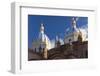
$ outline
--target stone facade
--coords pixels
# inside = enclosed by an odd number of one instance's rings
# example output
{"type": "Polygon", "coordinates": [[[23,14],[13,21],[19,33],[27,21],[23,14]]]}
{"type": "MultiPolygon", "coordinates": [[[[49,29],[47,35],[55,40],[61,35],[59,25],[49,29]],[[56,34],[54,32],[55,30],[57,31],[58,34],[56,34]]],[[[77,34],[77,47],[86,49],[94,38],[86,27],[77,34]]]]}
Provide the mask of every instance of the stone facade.
{"type": "Polygon", "coordinates": [[[46,54],[46,58],[42,57],[45,55],[42,55],[46,53],[43,53],[38,53],[32,52],[30,53],[30,51],[29,49],[29,53],[30,55],[31,53],[33,57],[34,58],[31,57],[27,59],[32,60],[43,60],[48,59],[46,60],[59,59],[75,59],[84,58],[88,58],[88,41],[81,42],[79,41],[75,41],[77,42],[72,42],[72,44],[68,44],[70,43],[62,45],[58,47],[51,49],[47,51],[48,53],[47,52],[46,54]]]}

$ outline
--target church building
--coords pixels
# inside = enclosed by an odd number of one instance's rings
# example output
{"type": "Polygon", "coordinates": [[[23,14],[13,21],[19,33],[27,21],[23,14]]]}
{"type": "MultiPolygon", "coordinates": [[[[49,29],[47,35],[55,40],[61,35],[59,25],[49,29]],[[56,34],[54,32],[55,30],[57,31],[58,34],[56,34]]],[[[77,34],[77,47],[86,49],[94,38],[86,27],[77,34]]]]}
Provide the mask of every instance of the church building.
{"type": "Polygon", "coordinates": [[[51,46],[50,40],[47,35],[46,35],[44,31],[45,29],[43,23],[41,23],[40,28],[40,30],[39,35],[37,40],[34,40],[32,44],[33,44],[33,49],[35,52],[39,52],[40,53],[41,52],[42,53],[46,47],[47,51],[48,50],[52,47],[51,46]]]}
{"type": "MultiPolygon", "coordinates": [[[[50,40],[49,37],[45,34],[45,30],[44,25],[42,22],[40,25],[40,31],[37,39],[32,42],[33,50],[34,52],[43,54],[43,56],[46,60],[48,56],[48,50],[52,49],[51,45],[52,45],[50,40]]],[[[66,33],[63,40],[64,44],[69,44],[70,42],[70,46],[72,42],[76,42],[77,41],[82,42],[83,41],[87,41],[87,33],[83,32],[80,28],[77,28],[76,24],[77,26],[76,22],[78,21],[74,18],[72,18],[71,25],[71,27],[69,31],[66,31],[66,33]]],[[[60,41],[60,38],[59,37],[55,35],[56,36],[55,45],[53,48],[57,48],[61,46],[62,45],[60,41]]]]}
{"type": "Polygon", "coordinates": [[[77,28],[76,23],[77,20],[74,18],[72,18],[72,22],[71,23],[72,25],[70,30],[65,32],[67,33],[66,34],[64,38],[64,43],[66,44],[70,42],[68,41],[73,42],[78,41],[78,40],[81,36],[82,41],[87,41],[87,35],[86,30],[85,32],[83,28],[83,30],[79,28],[77,28]]]}

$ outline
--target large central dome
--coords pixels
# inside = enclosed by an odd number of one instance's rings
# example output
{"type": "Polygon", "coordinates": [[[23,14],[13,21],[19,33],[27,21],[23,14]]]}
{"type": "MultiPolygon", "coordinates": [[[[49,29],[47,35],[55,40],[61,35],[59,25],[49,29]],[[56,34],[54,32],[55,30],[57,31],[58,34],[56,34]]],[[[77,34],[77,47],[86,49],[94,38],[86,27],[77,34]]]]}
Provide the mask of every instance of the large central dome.
{"type": "Polygon", "coordinates": [[[44,27],[42,22],[41,24],[39,36],[39,40],[41,43],[45,43],[47,48],[48,49],[52,48],[51,47],[50,39],[48,37],[44,32],[44,27]]]}

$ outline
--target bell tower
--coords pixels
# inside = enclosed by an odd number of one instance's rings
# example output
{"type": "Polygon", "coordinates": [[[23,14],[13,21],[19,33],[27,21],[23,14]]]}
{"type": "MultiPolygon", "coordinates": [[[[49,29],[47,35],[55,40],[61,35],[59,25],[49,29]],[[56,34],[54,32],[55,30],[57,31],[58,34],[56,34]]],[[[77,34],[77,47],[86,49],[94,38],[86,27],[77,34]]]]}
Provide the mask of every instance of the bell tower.
{"type": "Polygon", "coordinates": [[[43,58],[46,59],[48,58],[48,51],[46,41],[44,43],[43,54],[43,58]]]}

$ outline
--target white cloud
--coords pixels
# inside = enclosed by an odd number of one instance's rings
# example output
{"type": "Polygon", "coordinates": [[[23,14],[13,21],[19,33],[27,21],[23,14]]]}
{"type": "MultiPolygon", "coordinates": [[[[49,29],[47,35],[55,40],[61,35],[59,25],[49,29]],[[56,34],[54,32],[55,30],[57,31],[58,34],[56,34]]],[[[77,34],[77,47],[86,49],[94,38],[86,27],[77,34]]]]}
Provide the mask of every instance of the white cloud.
{"type": "Polygon", "coordinates": [[[88,28],[87,24],[85,25],[84,25],[78,29],[82,32],[82,36],[84,41],[87,40],[88,40],[88,28]]]}
{"type": "Polygon", "coordinates": [[[67,28],[66,31],[67,32],[71,29],[69,28],[67,28]]]}

